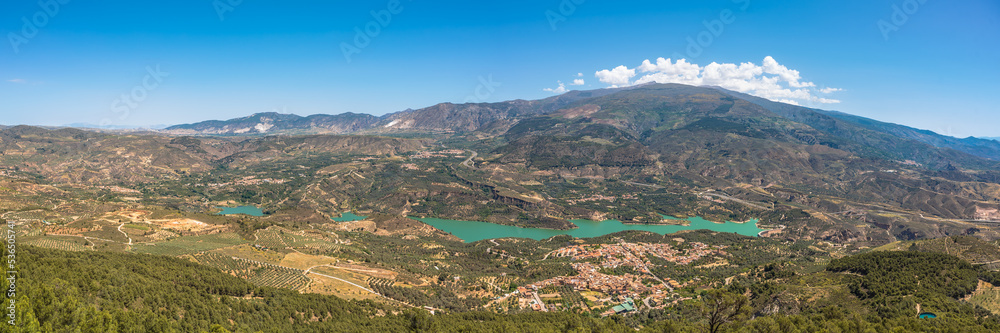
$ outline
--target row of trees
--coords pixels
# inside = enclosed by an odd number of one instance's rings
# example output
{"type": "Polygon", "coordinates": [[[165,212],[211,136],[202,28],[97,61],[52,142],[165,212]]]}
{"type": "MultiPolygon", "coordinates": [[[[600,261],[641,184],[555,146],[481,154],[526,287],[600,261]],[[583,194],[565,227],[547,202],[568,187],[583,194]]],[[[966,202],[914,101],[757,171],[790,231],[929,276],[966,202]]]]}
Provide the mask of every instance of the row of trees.
{"type": "MultiPolygon", "coordinates": [[[[663,310],[654,310],[623,317],[594,318],[590,315],[567,312],[506,315],[474,311],[445,313],[433,316],[423,310],[403,308],[370,301],[348,301],[334,297],[257,286],[209,267],[172,257],[103,252],[69,252],[24,246],[19,248],[16,306],[16,326],[0,325],[0,332],[53,332],[66,331],[99,332],[369,332],[636,332],[712,332],[937,331],[986,332],[1000,330],[1000,323],[994,316],[956,300],[948,295],[964,295],[968,282],[978,277],[995,278],[994,274],[980,271],[957,258],[941,254],[913,252],[875,252],[838,259],[829,265],[829,271],[857,273],[850,283],[858,285],[858,295],[870,308],[831,306],[804,310],[796,315],[768,315],[754,310],[785,288],[775,284],[751,285],[746,293],[742,286],[702,291],[697,299],[663,310]],[[915,308],[915,301],[940,311],[937,320],[921,320],[905,310],[915,308]],[[919,285],[905,278],[904,274],[917,276],[919,285]],[[875,289],[883,294],[870,294],[875,289]]],[[[434,300],[456,302],[456,306],[438,305],[456,311],[468,306],[444,289],[435,288],[434,300]]],[[[5,294],[0,299],[6,305],[10,301],[5,294]]]]}

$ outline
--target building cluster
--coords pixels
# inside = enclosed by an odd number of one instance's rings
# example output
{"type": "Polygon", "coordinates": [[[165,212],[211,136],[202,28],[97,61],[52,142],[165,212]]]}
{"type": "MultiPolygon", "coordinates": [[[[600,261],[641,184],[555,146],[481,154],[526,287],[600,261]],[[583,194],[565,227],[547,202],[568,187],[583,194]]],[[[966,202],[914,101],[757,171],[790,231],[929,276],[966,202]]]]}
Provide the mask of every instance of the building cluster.
{"type": "Polygon", "coordinates": [[[577,199],[570,199],[566,201],[570,204],[576,204],[582,202],[605,201],[613,202],[619,199],[637,199],[636,195],[632,194],[625,194],[619,197],[613,196],[608,196],[597,194],[588,197],[577,199]]]}
{"type": "Polygon", "coordinates": [[[252,176],[248,176],[235,181],[234,182],[235,185],[250,185],[273,184],[282,184],[287,181],[283,179],[275,179],[269,178],[259,179],[252,176]]]}
{"type": "Polygon", "coordinates": [[[126,188],[118,186],[96,186],[96,188],[98,188],[106,190],[113,192],[127,194],[141,194],[142,192],[138,190],[126,188]]]}
{"type": "Polygon", "coordinates": [[[623,302],[619,305],[614,306],[610,311],[617,314],[632,312],[636,311],[636,307],[633,298],[625,297],[623,302]]]}
{"type": "Polygon", "coordinates": [[[450,149],[447,150],[437,151],[436,152],[428,151],[420,151],[415,154],[410,158],[419,159],[423,159],[437,157],[452,157],[456,155],[461,155],[466,153],[464,150],[450,149]]]}
{"type": "Polygon", "coordinates": [[[517,297],[519,308],[530,308],[536,311],[554,311],[555,304],[547,304],[541,299],[552,296],[538,294],[548,287],[569,287],[576,291],[592,291],[604,294],[607,298],[591,299],[601,306],[615,305],[603,314],[625,313],[635,311],[639,304],[638,300],[648,308],[662,308],[676,303],[676,295],[673,291],[698,280],[682,283],[670,278],[661,279],[651,272],[650,268],[654,266],[649,257],[655,257],[681,265],[688,265],[704,257],[728,255],[725,251],[726,246],[711,246],[698,242],[691,242],[689,248],[678,249],[668,244],[635,243],[621,242],[616,244],[574,245],[561,248],[549,253],[546,258],[555,257],[570,258],[577,262],[571,263],[577,274],[573,276],[560,276],[522,286],[512,293],[496,298],[493,302],[500,302],[511,297],[517,297]],[[623,267],[634,267],[634,272],[615,275],[602,273],[602,269],[613,269],[623,267]]]}
{"type": "Polygon", "coordinates": [[[661,284],[655,284],[651,287],[644,284],[642,279],[650,277],[644,274],[640,275],[627,273],[622,275],[611,275],[600,273],[598,267],[588,263],[573,263],[573,267],[579,274],[575,276],[560,276],[527,285],[521,292],[525,293],[534,292],[550,286],[568,286],[578,291],[585,290],[598,291],[607,294],[639,295],[645,293],[661,291],[666,288],[661,284]]]}
{"type": "MultiPolygon", "coordinates": [[[[212,188],[220,188],[229,187],[234,185],[247,186],[256,186],[266,184],[282,184],[288,181],[284,179],[277,179],[267,178],[259,179],[253,176],[249,176],[236,180],[232,182],[218,183],[210,183],[203,185],[212,188]]],[[[203,186],[200,184],[194,184],[194,186],[203,186]]]]}
{"type": "Polygon", "coordinates": [[[698,242],[692,242],[690,249],[678,250],[667,244],[629,243],[622,242],[617,244],[585,245],[574,245],[558,249],[551,254],[556,257],[569,257],[575,260],[582,260],[599,259],[601,267],[610,268],[616,268],[622,266],[641,268],[652,265],[646,257],[651,256],[657,257],[681,265],[687,265],[701,258],[712,255],[726,255],[725,246],[711,246],[698,242]]]}
{"type": "MultiPolygon", "coordinates": [[[[542,303],[542,297],[548,297],[548,295],[539,296],[539,292],[548,287],[556,287],[569,286],[575,291],[596,291],[608,295],[616,295],[625,301],[605,314],[630,312],[635,310],[635,305],[631,300],[646,294],[645,302],[651,300],[662,303],[671,296],[671,289],[662,283],[652,283],[648,285],[643,281],[654,277],[647,274],[637,274],[611,275],[600,273],[598,267],[589,263],[574,263],[573,268],[579,272],[577,276],[560,276],[519,287],[516,292],[503,298],[514,296],[518,297],[520,308],[530,308],[536,311],[552,311],[555,305],[542,303]]],[[[605,299],[596,300],[597,304],[607,304],[612,303],[613,296],[609,296],[605,299]]]]}
{"type": "MultiPolygon", "coordinates": [[[[30,177],[23,175],[18,175],[14,173],[13,174],[13,170],[0,170],[0,176],[5,177],[7,177],[17,179],[26,179],[30,177]]],[[[6,155],[2,152],[0,152],[0,155],[6,155]]]]}
{"type": "Polygon", "coordinates": [[[570,199],[566,201],[570,204],[576,204],[582,202],[604,201],[608,201],[613,202],[618,198],[614,196],[609,196],[601,195],[597,194],[592,196],[578,199],[570,199]]]}
{"type": "Polygon", "coordinates": [[[1000,210],[993,208],[985,208],[976,206],[975,219],[980,220],[990,220],[994,221],[996,220],[1000,220],[1000,210]]]}

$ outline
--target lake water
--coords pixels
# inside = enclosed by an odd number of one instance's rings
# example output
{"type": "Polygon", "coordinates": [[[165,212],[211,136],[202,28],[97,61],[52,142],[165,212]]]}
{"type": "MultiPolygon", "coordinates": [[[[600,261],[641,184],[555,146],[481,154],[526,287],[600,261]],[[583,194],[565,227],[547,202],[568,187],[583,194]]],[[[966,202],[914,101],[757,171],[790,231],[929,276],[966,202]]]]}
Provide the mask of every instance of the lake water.
{"type": "Polygon", "coordinates": [[[716,223],[697,217],[682,219],[664,216],[665,219],[684,220],[690,221],[690,225],[655,225],[625,224],[616,220],[599,221],[583,220],[569,220],[579,228],[568,230],[558,230],[535,228],[526,228],[474,221],[460,221],[435,218],[412,218],[454,235],[466,242],[473,242],[486,239],[514,237],[540,240],[559,235],[569,235],[579,238],[585,238],[596,237],[627,230],[634,230],[647,231],[662,234],[668,234],[684,230],[697,230],[702,229],[720,232],[737,233],[748,236],[757,236],[763,229],[758,228],[756,219],[743,223],[728,222],[724,223],[716,223]]]}
{"type": "Polygon", "coordinates": [[[216,207],[223,210],[217,215],[227,215],[242,214],[259,217],[263,217],[264,215],[263,211],[257,207],[251,206],[242,206],[238,207],[216,207]]]}
{"type": "Polygon", "coordinates": [[[367,216],[362,216],[356,215],[351,212],[345,212],[341,214],[341,217],[333,217],[332,219],[337,222],[341,222],[358,221],[367,218],[367,216]]]}

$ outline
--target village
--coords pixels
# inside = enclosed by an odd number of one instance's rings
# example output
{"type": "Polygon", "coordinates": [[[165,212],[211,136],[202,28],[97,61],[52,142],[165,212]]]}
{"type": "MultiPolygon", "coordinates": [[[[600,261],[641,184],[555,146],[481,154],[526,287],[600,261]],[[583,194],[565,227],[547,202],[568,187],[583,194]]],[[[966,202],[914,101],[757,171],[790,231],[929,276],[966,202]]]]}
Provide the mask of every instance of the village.
{"type": "MultiPolygon", "coordinates": [[[[682,283],[670,278],[657,277],[650,269],[655,265],[649,261],[649,257],[656,257],[678,265],[689,265],[700,259],[711,256],[726,256],[725,246],[711,246],[698,242],[690,242],[690,248],[679,249],[669,244],[659,244],[619,242],[615,244],[575,245],[564,247],[551,252],[545,258],[569,258],[575,262],[571,265],[578,274],[571,276],[560,276],[518,287],[517,291],[499,298],[495,302],[502,301],[510,297],[516,297],[518,307],[522,309],[529,308],[535,311],[549,311],[560,310],[560,305],[547,303],[543,299],[552,299],[554,295],[551,291],[568,287],[574,292],[580,292],[587,301],[581,306],[586,310],[608,308],[601,315],[620,314],[636,311],[638,307],[635,300],[641,299],[646,308],[662,308],[683,300],[674,291],[700,281],[696,278],[682,283]],[[607,274],[623,267],[631,269],[632,273],[627,270],[622,274],[607,274]]],[[[564,307],[574,306],[563,303],[564,307]]]]}

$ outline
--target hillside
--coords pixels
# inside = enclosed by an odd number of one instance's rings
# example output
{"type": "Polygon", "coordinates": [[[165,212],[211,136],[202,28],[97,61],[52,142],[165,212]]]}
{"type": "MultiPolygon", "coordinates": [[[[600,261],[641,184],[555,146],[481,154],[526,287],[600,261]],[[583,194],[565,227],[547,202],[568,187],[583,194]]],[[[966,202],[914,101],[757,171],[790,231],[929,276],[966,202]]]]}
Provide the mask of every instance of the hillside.
{"type": "MultiPolygon", "coordinates": [[[[651,182],[666,186],[684,184],[703,189],[728,188],[727,194],[766,206],[776,202],[817,213],[842,214],[825,218],[846,221],[857,219],[905,238],[965,232],[956,230],[940,234],[941,223],[923,218],[933,216],[951,219],[974,219],[997,207],[996,162],[946,148],[936,148],[923,143],[865,129],[804,108],[777,112],[713,89],[674,85],[649,85],[572,104],[557,112],[521,121],[505,134],[506,143],[496,148],[492,162],[514,168],[521,165],[531,171],[597,179],[651,182]],[[909,215],[907,211],[920,211],[926,214],[909,215]],[[955,165],[980,170],[959,170],[955,165]]],[[[729,218],[744,218],[741,213],[729,218]]]]}
{"type": "MultiPolygon", "coordinates": [[[[916,129],[900,125],[881,122],[866,118],[833,111],[816,110],[772,101],[757,97],[716,88],[728,94],[756,104],[789,119],[803,123],[830,134],[856,142],[869,149],[877,149],[882,151],[868,151],[869,154],[901,160],[913,160],[939,169],[952,161],[957,161],[975,168],[989,167],[994,169],[1000,153],[1000,143],[972,138],[961,139],[940,135],[929,131],[916,129]],[[980,158],[971,158],[969,154],[980,158]]],[[[866,152],[859,149],[859,153],[866,152]]]]}
{"type": "Polygon", "coordinates": [[[556,229],[575,228],[570,219],[616,219],[632,223],[660,223],[660,216],[699,216],[715,221],[760,219],[765,224],[783,226],[780,236],[876,246],[895,241],[966,234],[999,237],[987,221],[1000,220],[1000,172],[992,160],[870,129],[819,111],[759,100],[708,87],[651,84],[628,88],[572,92],[543,100],[477,104],[445,104],[381,117],[347,114],[333,118],[364,121],[352,135],[294,135],[310,131],[322,116],[263,114],[227,122],[210,122],[188,126],[185,131],[209,130],[216,133],[248,130],[244,134],[266,122],[268,135],[183,136],[145,133],[126,134],[98,133],[69,129],[51,130],[22,126],[0,130],[0,164],[10,171],[56,184],[118,186],[141,192],[149,204],[206,212],[226,202],[254,203],[270,213],[271,221],[310,221],[348,209],[395,215],[429,216],[556,229]]]}
{"type": "Polygon", "coordinates": [[[899,137],[918,141],[929,144],[935,147],[945,148],[949,148],[968,153],[977,156],[994,160],[1000,160],[1000,142],[992,139],[982,139],[973,137],[963,138],[956,138],[935,133],[931,131],[917,129],[901,125],[877,121],[870,119],[834,111],[826,111],[825,113],[831,116],[851,122],[867,128],[899,137]]]}
{"type": "MultiPolygon", "coordinates": [[[[599,331],[626,332],[628,328],[609,320],[599,320],[569,313],[533,314],[502,316],[485,313],[455,314],[434,317],[407,308],[370,301],[358,302],[314,294],[302,294],[286,289],[259,287],[210,267],[199,265],[184,260],[158,256],[96,252],[77,253],[27,247],[19,255],[23,262],[19,267],[23,283],[18,285],[17,308],[18,327],[13,331],[28,332],[77,330],[83,332],[226,332],[369,332],[374,331],[395,332],[423,330],[444,331],[534,331],[558,329],[573,324],[599,331]]],[[[12,326],[5,325],[2,331],[9,332],[12,326]]],[[[3,302],[9,301],[5,293],[3,302]]]]}
{"type": "Polygon", "coordinates": [[[66,183],[97,183],[102,184],[145,183],[167,179],[176,179],[184,175],[209,171],[222,165],[257,162],[286,158],[287,153],[393,155],[420,149],[429,142],[425,140],[362,136],[331,136],[319,135],[288,137],[235,138],[213,138],[173,137],[160,134],[142,134],[118,135],[70,129],[49,130],[27,126],[17,126],[0,130],[0,164],[9,169],[43,176],[50,181],[66,183]]]}
{"type": "MultiPolygon", "coordinates": [[[[632,332],[697,331],[714,322],[713,310],[733,314],[729,319],[715,323],[728,332],[783,331],[828,331],[846,327],[862,331],[938,331],[987,332],[1000,328],[1000,320],[984,308],[960,299],[974,291],[977,278],[989,278],[996,273],[973,268],[959,258],[943,254],[911,251],[866,253],[833,260],[827,265],[809,264],[818,254],[801,246],[761,241],[748,242],[718,237],[713,243],[754,247],[746,253],[735,248],[731,258],[745,264],[739,270],[669,269],[658,274],[734,275],[723,282],[711,277],[717,288],[685,288],[675,291],[690,296],[668,305],[649,308],[649,298],[635,302],[643,311],[605,317],[571,311],[493,313],[485,311],[454,311],[439,309],[433,315],[402,302],[385,299],[354,301],[336,297],[255,285],[214,268],[182,259],[160,256],[100,251],[71,252],[26,246],[19,249],[17,296],[11,298],[5,293],[0,300],[15,302],[18,327],[4,326],[3,331],[22,332],[78,330],[82,332],[122,332],[140,330],[146,332],[369,332],[375,330],[391,332],[534,332],[543,331],[632,332]],[[938,317],[932,322],[915,317],[921,311],[933,313],[938,317]],[[770,254],[774,250],[786,255],[775,257],[770,254]]],[[[558,300],[549,300],[553,306],[575,299],[584,307],[594,303],[574,290],[542,289],[560,295],[558,300]]],[[[388,294],[414,303],[422,298],[413,296],[403,297],[388,291],[411,289],[371,283],[388,294]]],[[[712,234],[694,234],[659,243],[676,245],[677,239],[695,242],[713,238],[712,234]]],[[[653,241],[647,235],[623,235],[627,240],[653,241]]],[[[439,278],[434,287],[441,292],[451,284],[439,278]]],[[[514,254],[525,255],[525,247],[508,247],[514,254]]],[[[321,283],[322,274],[312,277],[314,284],[321,283]]],[[[471,249],[461,250],[449,248],[471,256],[471,249]]],[[[550,263],[550,270],[566,262],[550,263]]]]}
{"type": "Polygon", "coordinates": [[[988,242],[976,237],[966,236],[954,236],[952,237],[940,238],[928,240],[908,241],[896,242],[879,247],[878,250],[897,251],[906,251],[904,250],[927,252],[936,252],[956,256],[973,264],[978,265],[989,265],[994,268],[1000,267],[1000,246],[995,242],[988,242]]]}
{"type": "MultiPolygon", "coordinates": [[[[771,119],[761,119],[750,127],[773,122],[775,117],[810,127],[825,134],[823,144],[866,156],[919,163],[935,169],[948,169],[954,161],[956,166],[977,169],[997,169],[1000,158],[1000,141],[972,138],[959,139],[895,124],[887,123],[834,111],[817,110],[772,101],[715,87],[696,87],[673,84],[646,84],[632,87],[567,92],[561,95],[534,101],[518,100],[494,103],[443,104],[391,113],[379,117],[363,114],[315,115],[304,117],[289,114],[265,113],[224,121],[217,120],[168,127],[164,132],[177,135],[241,135],[322,133],[327,134],[420,132],[440,133],[469,133],[480,132],[486,135],[500,135],[522,120],[538,116],[550,115],[564,109],[582,105],[599,104],[616,98],[619,103],[633,104],[630,110],[642,113],[647,112],[636,108],[647,102],[641,97],[654,89],[661,98],[685,95],[713,95],[715,90],[745,102],[757,105],[772,113],[771,119]]],[[[662,119],[662,125],[672,125],[680,119],[662,119]]],[[[648,131],[641,122],[650,120],[645,119],[634,125],[648,131]]],[[[817,138],[801,138],[813,144],[817,138]]],[[[800,136],[813,135],[801,132],[800,136]]]]}
{"type": "Polygon", "coordinates": [[[319,128],[307,117],[267,114],[227,122],[210,122],[179,129],[191,134],[96,132],[23,126],[0,129],[0,220],[12,221],[22,250],[25,299],[16,301],[28,323],[101,332],[135,326],[147,331],[478,331],[699,331],[712,320],[706,316],[714,306],[735,314],[723,327],[731,331],[930,330],[995,331],[1000,301],[996,220],[1000,221],[1000,174],[992,160],[880,131],[820,111],[767,104],[711,88],[676,85],[646,85],[624,89],[572,93],[543,100],[461,105],[447,104],[380,117],[348,114],[337,119],[360,122],[319,128]],[[493,223],[484,240],[463,242],[459,231],[424,218],[448,219],[457,228],[481,229],[467,220],[493,223]],[[694,230],[656,232],[657,228],[693,225],[697,222],[749,228],[749,232],[694,230]],[[933,327],[915,316],[929,310],[939,316],[933,327]],[[223,208],[246,206],[242,214],[220,215],[223,208]],[[590,225],[600,233],[564,235],[590,225]],[[532,238],[516,226],[552,236],[532,238]],[[349,134],[305,134],[330,130],[349,134]]]}
{"type": "Polygon", "coordinates": [[[225,121],[206,121],[194,124],[169,126],[164,131],[168,133],[179,135],[190,135],[194,134],[207,135],[225,135],[283,133],[297,132],[304,133],[339,134],[356,132],[371,127],[379,121],[378,117],[365,114],[344,113],[337,115],[315,115],[304,117],[288,114],[272,113],[259,113],[246,117],[233,119],[225,121]]]}

